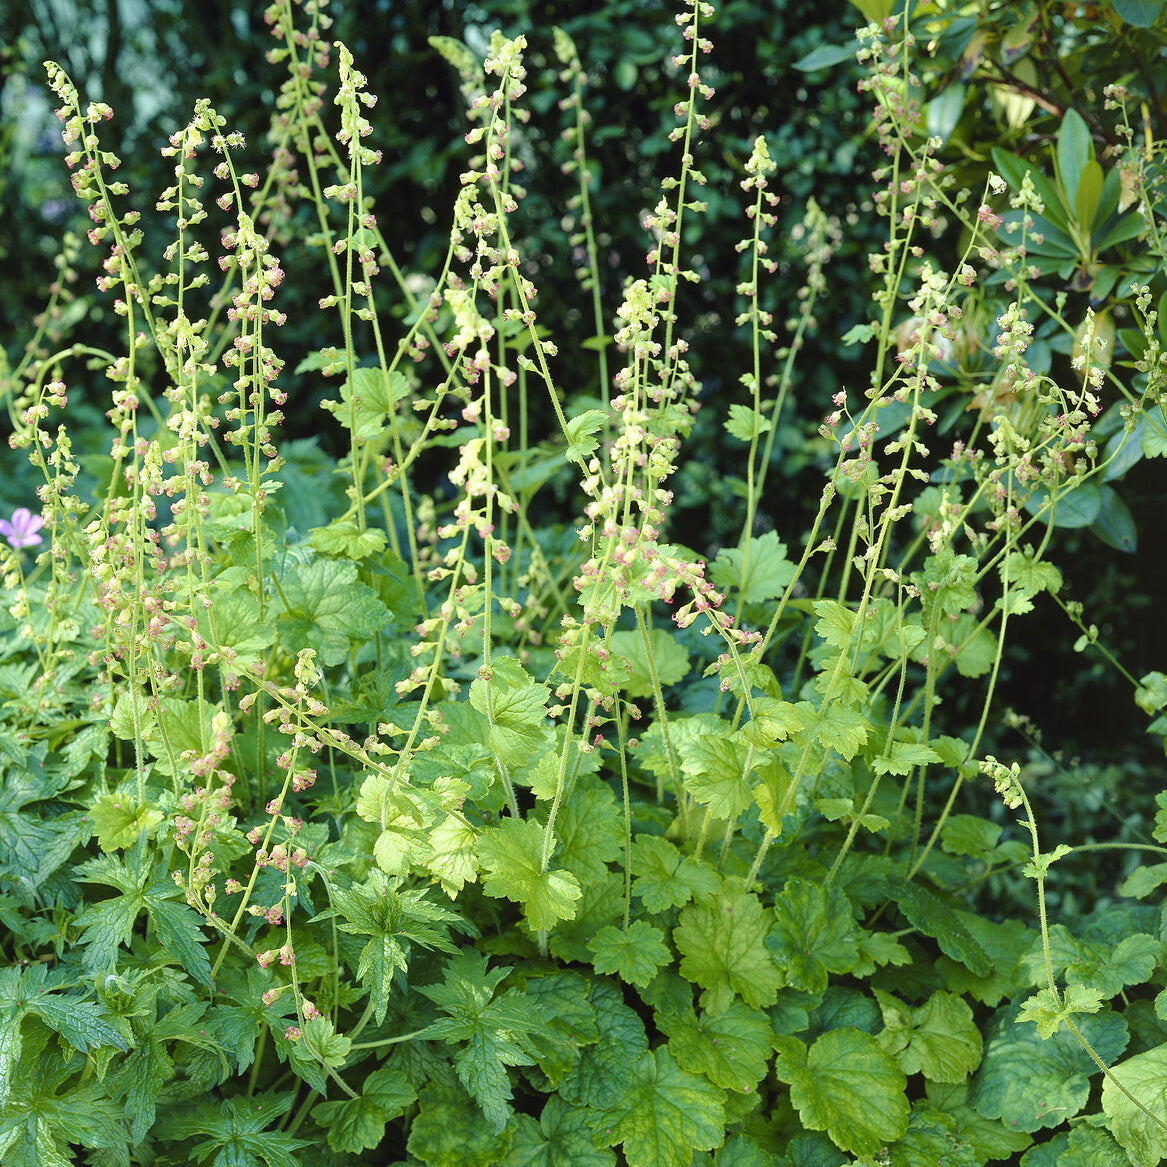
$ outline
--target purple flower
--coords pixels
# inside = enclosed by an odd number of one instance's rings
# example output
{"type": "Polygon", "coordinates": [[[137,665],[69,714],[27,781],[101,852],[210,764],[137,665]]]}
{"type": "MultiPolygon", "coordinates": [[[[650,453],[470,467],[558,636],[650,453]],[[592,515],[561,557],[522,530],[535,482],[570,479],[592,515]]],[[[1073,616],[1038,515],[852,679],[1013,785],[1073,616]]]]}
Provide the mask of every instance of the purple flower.
{"type": "Polygon", "coordinates": [[[0,519],[0,536],[4,537],[12,548],[19,548],[37,545],[43,542],[42,536],[37,533],[43,525],[43,519],[38,515],[34,515],[26,508],[17,508],[12,515],[11,521],[0,519]]]}

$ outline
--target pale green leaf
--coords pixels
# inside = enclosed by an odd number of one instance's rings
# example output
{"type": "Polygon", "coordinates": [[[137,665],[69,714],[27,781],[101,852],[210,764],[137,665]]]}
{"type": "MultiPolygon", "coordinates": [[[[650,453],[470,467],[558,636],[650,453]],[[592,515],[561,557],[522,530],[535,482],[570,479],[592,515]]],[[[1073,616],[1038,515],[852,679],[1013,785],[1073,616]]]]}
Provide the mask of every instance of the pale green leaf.
{"type": "Polygon", "coordinates": [[[1115,1139],[1125,1149],[1135,1162],[1153,1167],[1167,1156],[1167,1044],[1159,1046],[1111,1066],[1111,1076],[1103,1083],[1101,1101],[1115,1139]],[[1138,1107],[1128,1094],[1138,1101],[1138,1107]]]}
{"type": "Polygon", "coordinates": [[[692,899],[700,900],[713,894],[720,888],[720,880],[715,871],[707,864],[682,855],[674,845],[660,836],[640,835],[634,840],[632,854],[633,892],[642,899],[645,909],[651,913],[658,913],[674,907],[682,907],[692,899]]]}
{"type": "Polygon", "coordinates": [[[593,964],[597,973],[618,975],[625,982],[641,987],[647,986],[656,974],[657,970],[670,962],[670,955],[662,931],[646,921],[640,920],[631,923],[626,932],[610,924],[600,930],[588,945],[593,955],[593,964]]]}
{"type": "Polygon", "coordinates": [[[689,653],[668,630],[654,627],[649,635],[651,647],[651,663],[645,647],[644,638],[639,631],[627,630],[615,632],[610,639],[611,650],[629,663],[631,671],[619,687],[634,698],[646,698],[654,695],[653,670],[660,685],[672,685],[684,680],[689,675],[690,667],[689,653]]]}
{"type": "Polygon", "coordinates": [[[752,1007],[763,1008],[773,1004],[786,981],[764,943],[772,924],[772,915],[753,894],[727,889],[703,906],[691,905],[684,909],[673,935],[674,944],[681,956],[680,972],[687,980],[702,987],[701,1005],[709,1012],[721,1012],[728,1008],[736,994],[752,1007]]]}
{"type": "Polygon", "coordinates": [[[750,443],[756,434],[761,436],[770,430],[770,419],[757,414],[754,409],[741,403],[733,403],[729,406],[727,419],[724,423],[724,430],[739,441],[750,443]]]}
{"type": "Polygon", "coordinates": [[[766,1075],[770,1057],[773,1051],[773,1030],[767,1015],[736,1000],[720,1015],[704,1012],[699,1016],[690,1008],[676,1015],[661,1011],[657,1015],[658,1025],[668,1036],[668,1051],[683,1069],[705,1075],[716,1086],[739,1092],[751,1092],[766,1075]]]}
{"type": "Polygon", "coordinates": [[[469,695],[470,704],[488,719],[490,747],[495,756],[506,766],[515,767],[526,763],[535,749],[545,742],[548,736],[546,706],[551,691],[544,685],[537,684],[515,659],[510,657],[497,657],[492,661],[488,678],[479,677],[472,683],[469,695]]]}
{"type": "Polygon", "coordinates": [[[710,577],[715,586],[722,591],[738,590],[745,603],[756,603],[780,597],[794,578],[796,565],[787,559],[786,548],[775,532],[771,531],[761,536],[751,537],[745,549],[722,548],[710,567],[710,577]]]}
{"type": "Polygon", "coordinates": [[[534,930],[551,929],[559,919],[573,919],[581,892],[579,881],[568,870],[542,869],[542,857],[544,829],[536,822],[506,818],[497,826],[483,832],[477,840],[477,855],[483,874],[483,887],[489,896],[505,898],[521,905],[527,921],[534,930]]]}
{"type": "Polygon", "coordinates": [[[287,607],[277,615],[277,626],[286,646],[293,652],[302,647],[315,648],[320,664],[327,667],[340,664],[346,658],[353,643],[368,641],[390,622],[390,613],[370,587],[357,581],[357,566],[348,560],[314,559],[305,564],[295,564],[286,571],[281,581],[281,592],[287,607]]]}
{"type": "Polygon", "coordinates": [[[629,1167],[690,1167],[694,1150],[709,1150],[719,1145],[724,1137],[724,1093],[703,1077],[683,1071],[663,1048],[644,1055],[635,1066],[624,1092],[613,1104],[595,1113],[590,1120],[596,1139],[608,1145],[622,1145],[629,1167]]]}
{"type": "Polygon", "coordinates": [[[1050,989],[1043,989],[1023,1002],[1022,1010],[1017,1017],[1018,1022],[1033,1021],[1039,1034],[1043,1039],[1051,1037],[1060,1028],[1062,1021],[1075,1014],[1084,1013],[1097,1013],[1102,1007],[1102,995],[1099,990],[1079,984],[1067,986],[1059,1001],[1050,989]]]}
{"type": "Polygon", "coordinates": [[[698,804],[709,808],[716,817],[727,821],[735,819],[752,803],[752,787],[749,774],[752,760],[761,760],[756,750],[737,735],[730,736],[730,726],[726,721],[723,734],[699,734],[684,741],[679,748],[684,786],[698,804]]]}
{"type": "Polygon", "coordinates": [[[357,561],[382,553],[387,545],[387,534],[379,528],[361,528],[351,521],[336,520],[327,526],[312,529],[309,534],[310,543],[319,554],[357,561]]]}
{"type": "Polygon", "coordinates": [[[813,1130],[825,1130],[837,1147],[856,1156],[873,1156],[907,1131],[910,1109],[905,1093],[906,1079],[901,1069],[871,1035],[853,1029],[837,1028],[820,1035],[809,1049],[798,1039],[780,1036],[775,1039],[778,1056],[775,1065],[775,1077],[790,1085],[790,1099],[804,1126],[813,1130]]]}

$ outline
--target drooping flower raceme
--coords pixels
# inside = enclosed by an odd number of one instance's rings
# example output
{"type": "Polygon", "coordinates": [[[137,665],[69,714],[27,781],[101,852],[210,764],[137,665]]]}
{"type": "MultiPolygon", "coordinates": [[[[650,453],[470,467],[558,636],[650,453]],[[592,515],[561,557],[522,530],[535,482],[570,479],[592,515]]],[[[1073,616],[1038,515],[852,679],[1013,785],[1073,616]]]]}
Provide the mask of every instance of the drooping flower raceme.
{"type": "Polygon", "coordinates": [[[29,509],[21,507],[13,512],[11,520],[0,519],[0,536],[4,537],[11,547],[18,549],[24,547],[38,545],[43,542],[42,536],[37,533],[43,525],[43,519],[38,515],[32,514],[29,509]]]}

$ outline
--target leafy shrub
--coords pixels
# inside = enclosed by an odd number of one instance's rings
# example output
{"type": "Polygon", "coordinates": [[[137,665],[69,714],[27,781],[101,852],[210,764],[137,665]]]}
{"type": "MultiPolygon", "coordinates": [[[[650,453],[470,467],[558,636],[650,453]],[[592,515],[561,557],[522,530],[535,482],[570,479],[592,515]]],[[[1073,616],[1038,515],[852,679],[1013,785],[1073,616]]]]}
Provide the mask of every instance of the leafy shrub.
{"type": "MultiPolygon", "coordinates": [[[[494,35],[484,64],[451,40],[435,47],[461,71],[471,122],[448,247],[438,271],[409,275],[394,264],[369,194],[379,157],[367,80],[319,7],[281,0],[268,11],[286,73],[268,170],[246,170],[246,144],[205,99],[164,151],[174,179],[150,206],[173,240],[155,254],[102,135],[111,107],[83,100],[62,68],[49,65],[76,185],[104,259],[98,287],[126,326],[117,354],[81,344],[28,354],[5,382],[16,445],[28,452],[41,504],[5,519],[0,903],[5,923],[0,1148],[5,1163],[64,1162],[75,1146],[89,1163],[822,1164],[1159,1162],[1165,1156],[1163,942],[1157,893],[1167,821],[1147,808],[1128,838],[1043,848],[1046,758],[999,761],[997,695],[1011,637],[1041,597],[1062,607],[1083,648],[1106,650],[1048,555],[1065,533],[1100,523],[1101,494],[1144,445],[1165,396],[1152,291],[1132,291],[1131,375],[1053,302],[1045,345],[1029,319],[1052,304],[1031,271],[1030,232],[1049,208],[1032,166],[1003,165],[976,200],[961,194],[919,127],[912,30],[894,19],[859,33],[885,162],[873,202],[887,230],[866,315],[842,340],[871,354],[868,391],[837,391],[811,442],[776,441],[838,235],[813,203],[804,216],[805,275],[788,322],[766,308],[778,162],[760,135],[743,165],[740,199],[735,349],[712,374],[740,378],[745,400],[703,399],[685,311],[710,183],[699,158],[709,110],[710,5],[685,3],[664,73],[678,88],[673,167],[649,202],[647,271],[624,282],[609,345],[585,154],[575,156],[585,287],[576,330],[543,328],[543,302],[567,290],[518,246],[527,175],[525,38],[494,35]],[[739,461],[740,534],[708,557],[673,510],[683,451],[699,418],[715,415],[739,461]],[[285,366],[279,350],[286,283],[311,287],[340,338],[285,366]],[[311,441],[278,442],[290,374],[316,386],[345,452],[331,463],[311,441]],[[70,430],[72,381],[109,380],[109,449],[80,458],[70,430]],[[801,540],[764,528],[776,478],[820,474],[801,540]],[[1132,863],[1076,906],[1061,874],[1103,852],[1132,863]],[[312,213],[311,266],[284,269],[279,243],[312,213]],[[559,379],[586,360],[609,372],[581,386],[559,379]],[[1047,356],[1065,336],[1077,344],[1063,370],[1047,356]]],[[[1153,734],[1167,739],[1167,677],[1154,670],[1128,680],[1153,734]]],[[[563,29],[555,37],[574,117],[585,123],[574,44],[563,29]]],[[[1090,149],[1067,114],[1056,145],[1085,176],[1090,149]]],[[[1151,184],[1134,144],[1123,161],[1151,184]]]]}

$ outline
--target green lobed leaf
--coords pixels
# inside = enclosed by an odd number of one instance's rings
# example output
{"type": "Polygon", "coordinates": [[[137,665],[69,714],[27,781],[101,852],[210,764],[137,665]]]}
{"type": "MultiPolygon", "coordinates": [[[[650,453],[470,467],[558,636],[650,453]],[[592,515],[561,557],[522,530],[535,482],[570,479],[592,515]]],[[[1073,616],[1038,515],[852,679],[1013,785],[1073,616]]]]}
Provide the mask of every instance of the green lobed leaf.
{"type": "Polygon", "coordinates": [[[925,1103],[917,1103],[913,1108],[907,1132],[889,1148],[889,1167],[935,1167],[939,1163],[945,1167],[982,1167],[982,1161],[976,1155],[974,1148],[965,1140],[955,1118],[925,1103]]]}
{"type": "Polygon", "coordinates": [[[651,649],[651,663],[640,631],[626,630],[614,632],[609,641],[612,652],[626,660],[631,668],[626,680],[618,686],[634,698],[645,698],[654,696],[653,669],[661,686],[675,684],[682,681],[690,674],[690,654],[668,630],[654,627],[649,634],[651,649]]]}
{"type": "Polygon", "coordinates": [[[1159,1164],[1167,1155],[1167,1057],[1167,1045],[1161,1045],[1111,1066],[1111,1076],[1103,1082],[1101,1100],[1103,1109],[1110,1122],[1110,1129],[1118,1143],[1128,1152],[1134,1162],[1150,1165],[1159,1164]],[[1141,1106],[1137,1106],[1128,1095],[1133,1096],[1141,1106]]]}
{"type": "Polygon", "coordinates": [[[1017,1017],[1018,1022],[1033,1021],[1041,1038],[1048,1038],[1058,1031],[1062,1022],[1075,1014],[1098,1012],[1102,1007],[1102,995],[1099,990],[1079,984],[1068,985],[1059,1000],[1050,989],[1044,989],[1023,1002],[1022,1010],[1017,1017]]]}
{"type": "Polygon", "coordinates": [[[309,533],[310,543],[319,554],[337,558],[358,561],[383,553],[388,543],[386,532],[378,528],[359,528],[355,522],[337,520],[326,526],[313,528],[309,533]]]}
{"type": "MultiPolygon", "coordinates": [[[[983,1117],[1001,1119],[1010,1128],[1027,1132],[1056,1127],[1079,1114],[1089,1099],[1092,1075],[1100,1072],[1077,1038],[1064,1028],[1044,1040],[1032,1026],[1015,1024],[1016,1007],[1008,1005],[996,1012],[986,1031],[983,1061],[973,1081],[969,1099],[983,1117]]],[[[1104,1063],[1112,1064],[1121,1054],[1128,1040],[1127,1027],[1116,1013],[1079,1016],[1076,1025],[1104,1063]]]]}
{"type": "Polygon", "coordinates": [[[312,1109],[312,1119],[327,1132],[327,1142],[332,1149],[343,1153],[356,1154],[375,1148],[384,1138],[387,1123],[400,1116],[418,1097],[401,1071],[381,1069],[371,1073],[364,1083],[359,1098],[320,1103],[312,1109]]]}
{"type": "Polygon", "coordinates": [[[680,972],[686,979],[702,988],[701,1004],[709,1012],[721,1012],[728,1008],[736,994],[752,1007],[761,1008],[774,1004],[778,991],[785,983],[783,975],[764,943],[772,925],[773,916],[752,893],[726,889],[705,905],[690,905],[683,910],[673,934],[674,945],[681,955],[680,972]]]}
{"type": "Polygon", "coordinates": [[[590,409],[577,414],[569,420],[566,433],[567,443],[566,457],[570,461],[583,466],[599,447],[599,435],[607,421],[607,416],[602,410],[590,409]]]}
{"type": "Polygon", "coordinates": [[[490,748],[497,758],[507,767],[517,767],[527,762],[532,752],[545,741],[547,734],[547,720],[546,705],[551,692],[546,686],[535,682],[516,659],[504,656],[492,659],[489,677],[480,677],[471,684],[469,703],[488,719],[490,748]]]}
{"type": "Polygon", "coordinates": [[[621,817],[613,793],[607,785],[594,778],[579,778],[569,798],[563,801],[555,822],[556,834],[560,844],[558,858],[561,866],[576,877],[581,885],[605,876],[610,862],[619,855],[623,841],[621,817]]]}
{"type": "Polygon", "coordinates": [[[282,594],[287,606],[277,617],[277,627],[287,649],[293,653],[306,646],[316,650],[320,664],[328,668],[343,663],[352,643],[370,640],[390,622],[391,614],[370,587],[357,581],[357,566],[349,560],[314,559],[307,563],[291,565],[280,581],[282,594]]]}
{"type": "Polygon", "coordinates": [[[724,1089],[747,1093],[753,1091],[766,1075],[769,1061],[773,1051],[773,1031],[768,1015],[735,1000],[724,1012],[717,1014],[703,1013],[699,1016],[690,1008],[679,1013],[657,1012],[657,1023],[668,1037],[668,1051],[683,1069],[704,1075],[715,1085],[724,1089]]]}
{"type": "Polygon", "coordinates": [[[510,1146],[513,1136],[512,1128],[495,1129],[479,1112],[458,1082],[432,1081],[419,1092],[419,1111],[410,1124],[407,1151],[429,1167],[491,1167],[499,1162],[510,1146]]]}
{"type": "Polygon", "coordinates": [[[838,888],[824,889],[808,880],[795,878],[788,881],[776,898],[774,906],[774,926],[766,939],[767,948],[772,952],[789,985],[806,992],[818,994],[826,990],[830,973],[845,973],[853,968],[857,960],[856,943],[850,903],[838,888]]]}
{"type": "Polygon", "coordinates": [[[875,994],[883,1014],[884,1030],[879,1036],[880,1043],[896,1060],[907,1075],[921,1073],[930,1081],[952,1084],[964,1081],[979,1065],[982,1053],[982,1040],[970,1007],[962,998],[943,991],[935,992],[921,1007],[906,1006],[890,994],[876,989],[875,994]]]}
{"type": "Polygon", "coordinates": [[[753,801],[750,773],[752,762],[762,760],[757,751],[739,736],[732,734],[730,724],[723,722],[718,733],[702,733],[686,739],[679,747],[684,786],[698,804],[707,807],[715,817],[728,821],[736,819],[753,801]]]}
{"type": "Polygon", "coordinates": [[[580,884],[574,875],[564,870],[541,870],[544,830],[537,822],[507,818],[497,826],[484,831],[477,840],[477,854],[483,875],[482,884],[487,894],[497,898],[505,898],[521,905],[525,917],[533,930],[550,929],[560,920],[574,918],[581,893],[580,884]]]}
{"type": "Polygon", "coordinates": [[[839,1149],[858,1156],[871,1156],[907,1132],[910,1109],[905,1093],[906,1079],[901,1069],[872,1036],[850,1028],[832,1029],[818,1037],[809,1049],[796,1038],[780,1036],[775,1039],[778,1056],[774,1068],[776,1077],[790,1086],[790,1100],[805,1128],[825,1131],[839,1149]]]}
{"type": "Polygon", "coordinates": [[[586,1109],[566,1102],[557,1095],[550,1095],[537,1122],[527,1114],[519,1115],[513,1143],[499,1163],[499,1167],[614,1167],[616,1156],[608,1147],[597,1146],[592,1138],[586,1109]]]}
{"type": "Polygon", "coordinates": [[[633,1070],[648,1047],[644,1023],[636,1012],[627,1006],[619,989],[610,983],[598,981],[592,985],[589,998],[594,1011],[597,1034],[596,1040],[582,1051],[577,1065],[568,1073],[560,1087],[559,1093],[569,1102],[576,1102],[594,1110],[604,1109],[614,1105],[629,1084],[633,1070]]]}
{"type": "Polygon", "coordinates": [[[610,1146],[621,1145],[629,1167],[690,1167],[694,1150],[709,1150],[723,1142],[725,1124],[724,1093],[704,1078],[681,1069],[664,1048],[643,1055],[633,1068],[624,1091],[612,1104],[595,1112],[589,1119],[596,1140],[610,1146]]]}
{"type": "Polygon", "coordinates": [[[742,403],[733,403],[729,406],[728,415],[724,424],[725,431],[738,440],[747,443],[753,440],[755,432],[760,435],[768,432],[771,427],[769,418],[756,415],[754,409],[742,403]]]}
{"type": "Polygon", "coordinates": [[[634,839],[632,851],[633,893],[640,897],[646,910],[652,913],[662,912],[674,907],[682,907],[692,899],[700,900],[715,893],[720,888],[720,879],[708,864],[682,855],[675,845],[660,836],[641,834],[634,839]]]}
{"type": "Polygon", "coordinates": [[[715,586],[722,591],[739,590],[741,599],[747,603],[756,603],[780,597],[794,578],[796,565],[787,558],[786,548],[775,532],[771,531],[761,536],[751,537],[745,549],[722,548],[710,567],[710,577],[715,586]]]}
{"type": "Polygon", "coordinates": [[[601,929],[588,944],[593,956],[593,965],[597,973],[617,975],[627,983],[641,987],[647,986],[656,974],[657,970],[670,962],[670,955],[662,931],[646,921],[640,920],[631,923],[626,931],[609,924],[601,929]]]}

